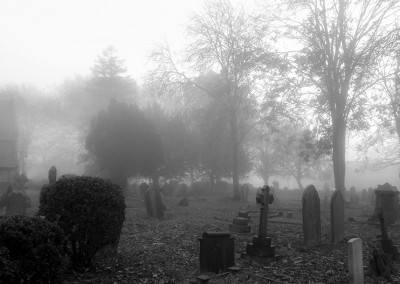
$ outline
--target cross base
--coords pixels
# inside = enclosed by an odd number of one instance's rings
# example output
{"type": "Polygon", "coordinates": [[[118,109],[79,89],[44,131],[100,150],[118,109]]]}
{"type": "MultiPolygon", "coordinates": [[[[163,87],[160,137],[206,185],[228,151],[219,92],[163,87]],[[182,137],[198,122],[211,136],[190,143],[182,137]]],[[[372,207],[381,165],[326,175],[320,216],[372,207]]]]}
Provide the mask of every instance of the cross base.
{"type": "Polygon", "coordinates": [[[249,244],[247,244],[246,251],[247,255],[252,256],[254,256],[262,258],[273,258],[275,257],[276,247],[271,245],[271,238],[269,237],[262,238],[258,237],[253,237],[253,243],[249,244]]]}

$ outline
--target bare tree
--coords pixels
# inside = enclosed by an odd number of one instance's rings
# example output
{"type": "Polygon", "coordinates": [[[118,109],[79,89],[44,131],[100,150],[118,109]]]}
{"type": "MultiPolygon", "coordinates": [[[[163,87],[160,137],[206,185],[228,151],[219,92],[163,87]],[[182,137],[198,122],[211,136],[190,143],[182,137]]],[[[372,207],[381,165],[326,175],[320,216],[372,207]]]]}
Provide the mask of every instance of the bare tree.
{"type": "Polygon", "coordinates": [[[275,57],[267,51],[266,34],[265,25],[261,25],[257,18],[248,16],[243,9],[236,9],[230,1],[223,0],[207,1],[202,11],[193,16],[187,29],[189,43],[185,52],[186,66],[189,71],[184,72],[178,66],[172,55],[171,51],[167,44],[161,47],[153,53],[153,58],[158,67],[152,73],[152,81],[157,82],[159,90],[166,90],[172,85],[196,87],[209,96],[222,106],[228,121],[231,143],[232,167],[232,173],[234,193],[234,198],[239,199],[239,159],[238,155],[241,144],[249,130],[254,125],[249,125],[249,120],[256,111],[256,83],[264,77],[268,69],[275,64],[275,57]],[[210,71],[218,73],[220,78],[218,86],[199,80],[199,75],[210,71]],[[194,74],[195,80],[189,74],[194,74]],[[218,88],[218,92],[214,91],[218,88]]]}
{"type": "Polygon", "coordinates": [[[363,115],[366,91],[375,84],[373,80],[371,69],[375,65],[388,37],[388,27],[393,16],[399,9],[398,0],[369,0],[361,1],[339,0],[292,0],[288,4],[299,8],[308,15],[303,22],[294,22],[287,19],[281,19],[294,33],[294,38],[302,43],[303,49],[293,55],[293,65],[298,73],[308,80],[309,85],[316,89],[314,100],[320,111],[323,110],[329,117],[332,130],[333,164],[334,169],[335,187],[344,191],[345,185],[345,162],[346,128],[358,128],[363,126],[363,115]]]}

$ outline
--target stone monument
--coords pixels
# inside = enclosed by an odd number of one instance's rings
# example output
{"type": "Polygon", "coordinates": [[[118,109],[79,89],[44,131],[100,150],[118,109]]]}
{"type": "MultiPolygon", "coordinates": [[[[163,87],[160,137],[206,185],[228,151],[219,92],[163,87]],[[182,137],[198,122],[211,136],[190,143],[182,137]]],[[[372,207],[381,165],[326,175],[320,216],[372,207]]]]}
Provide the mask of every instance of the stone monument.
{"type": "Polygon", "coordinates": [[[253,256],[261,258],[275,258],[276,247],[271,245],[271,238],[267,236],[269,204],[272,204],[273,200],[273,196],[269,194],[270,190],[269,186],[264,186],[258,200],[261,200],[259,228],[258,236],[254,236],[252,244],[247,244],[246,252],[248,256],[253,256]]]}

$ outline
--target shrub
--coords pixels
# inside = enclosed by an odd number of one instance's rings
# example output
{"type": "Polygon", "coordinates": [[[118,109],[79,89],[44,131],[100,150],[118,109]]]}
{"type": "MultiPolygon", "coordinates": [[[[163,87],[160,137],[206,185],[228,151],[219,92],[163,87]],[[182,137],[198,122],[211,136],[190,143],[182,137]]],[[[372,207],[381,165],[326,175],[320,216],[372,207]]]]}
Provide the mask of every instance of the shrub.
{"type": "Polygon", "coordinates": [[[54,283],[60,280],[59,276],[66,262],[63,250],[64,237],[62,231],[56,224],[48,222],[40,217],[28,217],[21,215],[0,218],[0,283],[37,283],[39,280],[42,283],[54,283]]]}
{"type": "Polygon", "coordinates": [[[66,251],[70,258],[75,268],[92,265],[94,261],[96,252],[106,245],[114,245],[115,252],[117,247],[125,215],[125,206],[123,194],[120,187],[110,181],[95,177],[83,176],[74,176],[76,177],[61,178],[53,184],[45,185],[42,189],[40,197],[39,214],[51,221],[56,221],[63,230],[67,238],[67,242],[66,251]]]}

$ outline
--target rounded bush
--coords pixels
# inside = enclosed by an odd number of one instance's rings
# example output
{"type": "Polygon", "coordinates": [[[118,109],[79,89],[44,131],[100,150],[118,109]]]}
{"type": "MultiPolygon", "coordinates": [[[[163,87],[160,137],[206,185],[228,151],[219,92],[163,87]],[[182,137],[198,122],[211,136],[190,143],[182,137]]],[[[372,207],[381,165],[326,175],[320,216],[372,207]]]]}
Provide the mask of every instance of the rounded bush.
{"type": "Polygon", "coordinates": [[[95,177],[83,176],[74,176],[76,177],[61,178],[53,184],[45,185],[42,189],[40,196],[39,215],[45,216],[46,220],[56,221],[63,230],[67,238],[68,244],[66,247],[66,251],[75,267],[90,266],[94,261],[96,252],[105,246],[112,245],[116,251],[125,215],[125,206],[123,194],[120,187],[110,181],[95,177]]]}
{"type": "Polygon", "coordinates": [[[61,229],[55,224],[47,221],[39,217],[28,217],[21,215],[17,215],[12,217],[0,217],[0,283],[55,283],[59,281],[60,272],[62,271],[66,263],[66,259],[64,255],[63,246],[65,238],[61,229]]]}

